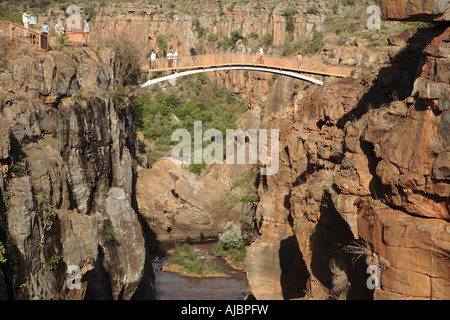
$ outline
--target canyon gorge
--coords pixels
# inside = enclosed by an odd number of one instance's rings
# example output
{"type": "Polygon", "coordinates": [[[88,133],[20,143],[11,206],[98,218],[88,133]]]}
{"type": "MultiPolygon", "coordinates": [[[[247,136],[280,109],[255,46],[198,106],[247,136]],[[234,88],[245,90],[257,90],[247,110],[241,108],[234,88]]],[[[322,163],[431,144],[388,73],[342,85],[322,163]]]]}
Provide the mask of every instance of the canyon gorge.
{"type": "MultiPolygon", "coordinates": [[[[327,1],[262,2],[257,4],[243,2],[211,1],[155,4],[151,2],[115,3],[96,7],[98,13],[91,18],[92,46],[40,52],[25,44],[11,43],[1,38],[0,95],[0,259],[0,299],[99,299],[130,300],[155,299],[154,246],[163,241],[200,241],[218,238],[231,220],[240,228],[246,248],[245,270],[251,296],[259,300],[385,300],[408,299],[447,300],[450,296],[450,6],[447,0],[378,0],[334,7],[327,1]],[[239,129],[279,129],[280,166],[277,175],[259,175],[262,165],[209,164],[199,175],[164,155],[151,162],[147,154],[156,148],[136,127],[136,113],[132,103],[117,92],[117,53],[103,45],[112,35],[136,46],[145,65],[151,48],[159,53],[171,46],[185,57],[194,46],[199,54],[234,52],[255,54],[261,44],[269,55],[295,55],[297,50],[307,51],[320,36],[321,48],[304,54],[306,59],[315,59],[352,68],[351,76],[344,78],[315,76],[325,83],[320,87],[300,80],[253,71],[218,71],[204,76],[248,107],[235,123],[239,129]],[[379,6],[384,29],[368,31],[361,23],[348,23],[350,30],[341,30],[329,18],[362,12],[364,22],[367,6],[374,4],[379,6]],[[75,291],[68,287],[68,265],[80,269],[81,285],[75,291]],[[226,194],[252,196],[253,201],[219,205],[226,194]],[[373,270],[377,276],[376,288],[367,285],[373,270]]],[[[142,91],[150,95],[171,93],[182,85],[178,79],[142,91]]],[[[61,16],[63,8],[57,6],[39,15],[40,20],[61,16]]],[[[194,83],[205,86],[206,80],[193,78],[194,83]]]]}

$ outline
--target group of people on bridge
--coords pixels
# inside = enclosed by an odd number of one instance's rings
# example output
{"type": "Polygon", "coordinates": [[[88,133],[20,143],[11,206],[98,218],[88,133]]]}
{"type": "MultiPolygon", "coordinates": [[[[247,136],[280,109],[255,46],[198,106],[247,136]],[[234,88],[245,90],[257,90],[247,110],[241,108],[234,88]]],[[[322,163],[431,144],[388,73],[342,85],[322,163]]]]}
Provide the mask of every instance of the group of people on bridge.
{"type": "MultiPolygon", "coordinates": [[[[172,69],[176,69],[179,55],[177,49],[173,50],[172,45],[167,52],[163,51],[162,58],[157,58],[156,52],[152,49],[150,52],[150,69],[158,69],[157,64],[157,60],[167,61],[167,65],[162,66],[164,70],[165,68],[172,69]]],[[[192,66],[195,66],[197,62],[197,53],[195,48],[191,47],[189,51],[190,55],[192,59],[192,66]]],[[[259,53],[256,62],[258,64],[264,64],[264,50],[260,45],[259,49],[259,53]]],[[[302,63],[303,57],[301,53],[302,52],[298,52],[296,58],[297,64],[297,68],[300,68],[302,63]]]]}
{"type": "MultiPolygon", "coordinates": [[[[170,68],[177,68],[178,55],[178,51],[177,50],[173,50],[172,46],[171,46],[166,54],[165,50],[162,55],[166,60],[167,60],[167,67],[170,68]]],[[[150,53],[150,69],[154,69],[158,68],[156,66],[157,56],[156,52],[152,49],[150,53]]],[[[192,58],[192,65],[194,66],[196,63],[196,49],[192,47],[191,46],[190,53],[190,54],[192,58]]]]}

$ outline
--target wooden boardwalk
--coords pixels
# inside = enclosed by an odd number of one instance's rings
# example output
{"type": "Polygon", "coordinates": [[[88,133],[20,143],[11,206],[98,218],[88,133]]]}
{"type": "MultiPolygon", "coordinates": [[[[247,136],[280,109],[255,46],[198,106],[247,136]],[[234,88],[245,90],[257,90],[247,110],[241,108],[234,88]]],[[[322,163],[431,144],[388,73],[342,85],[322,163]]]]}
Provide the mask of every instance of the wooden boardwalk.
{"type": "MultiPolygon", "coordinates": [[[[35,30],[29,29],[22,26],[9,21],[0,20],[0,36],[6,38],[24,43],[26,43],[38,48],[39,49],[44,51],[48,51],[50,47],[54,47],[57,43],[57,36],[51,35],[46,36],[35,30]]],[[[68,44],[71,45],[90,44],[90,34],[79,31],[71,31],[67,32],[66,36],[68,36],[68,44]]]]}

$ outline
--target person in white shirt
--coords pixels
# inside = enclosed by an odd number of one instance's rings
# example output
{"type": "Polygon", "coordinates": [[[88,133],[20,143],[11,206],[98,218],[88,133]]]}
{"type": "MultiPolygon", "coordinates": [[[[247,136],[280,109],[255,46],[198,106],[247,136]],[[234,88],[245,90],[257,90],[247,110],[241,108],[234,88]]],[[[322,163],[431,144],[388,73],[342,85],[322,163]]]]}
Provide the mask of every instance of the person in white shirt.
{"type": "Polygon", "coordinates": [[[89,33],[90,31],[89,23],[87,22],[90,22],[86,19],[84,22],[84,27],[83,32],[85,33],[89,33]]]}
{"type": "MultiPolygon", "coordinates": [[[[23,13],[22,20],[23,24],[26,29],[29,29],[30,15],[32,14],[31,11],[29,15],[27,12],[27,10],[24,10],[23,13]]],[[[25,30],[24,35],[26,37],[28,37],[29,36],[28,31],[25,30]]]]}
{"type": "Polygon", "coordinates": [[[257,60],[257,62],[260,62],[264,64],[264,51],[262,47],[260,45],[259,50],[259,56],[257,60]]]}
{"type": "Polygon", "coordinates": [[[156,54],[152,49],[151,51],[150,59],[151,61],[151,69],[155,69],[156,67],[156,54]]]}
{"type": "Polygon", "coordinates": [[[87,45],[89,41],[88,41],[90,30],[89,21],[90,20],[86,19],[85,18],[83,31],[85,34],[85,41],[84,45],[87,45]]]}
{"type": "Polygon", "coordinates": [[[60,22],[55,25],[55,29],[57,36],[65,35],[66,31],[64,24],[64,19],[61,19],[60,22]]]}
{"type": "Polygon", "coordinates": [[[168,64],[168,68],[172,68],[173,57],[172,48],[172,46],[169,50],[169,52],[167,54],[168,64]]]}
{"type": "Polygon", "coordinates": [[[22,19],[24,27],[28,29],[29,29],[30,15],[32,14],[31,11],[29,15],[27,12],[27,10],[24,10],[23,13],[22,19]]]}
{"type": "Polygon", "coordinates": [[[173,55],[174,62],[173,65],[175,69],[177,66],[178,53],[176,49],[175,52],[174,51],[173,55]]]}

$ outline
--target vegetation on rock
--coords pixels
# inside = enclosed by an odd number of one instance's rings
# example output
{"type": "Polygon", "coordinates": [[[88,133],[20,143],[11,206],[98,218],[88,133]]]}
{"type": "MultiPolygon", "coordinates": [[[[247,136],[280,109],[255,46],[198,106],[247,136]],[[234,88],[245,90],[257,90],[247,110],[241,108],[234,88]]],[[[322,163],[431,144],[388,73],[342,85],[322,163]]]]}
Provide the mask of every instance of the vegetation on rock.
{"type": "Polygon", "coordinates": [[[186,243],[182,245],[176,244],[172,254],[170,256],[163,264],[163,271],[169,271],[177,272],[185,276],[225,276],[222,272],[218,270],[215,264],[206,263],[201,260],[195,252],[193,252],[190,245],[186,243]],[[176,266],[175,268],[172,266],[176,266]]]}
{"type": "Polygon", "coordinates": [[[0,241],[0,263],[4,263],[8,260],[5,257],[6,250],[2,243],[0,241]]]}
{"type": "MultiPolygon", "coordinates": [[[[154,159],[170,150],[172,144],[171,135],[176,129],[187,129],[194,138],[194,121],[202,121],[203,131],[213,128],[220,130],[225,138],[226,130],[235,128],[236,121],[248,108],[246,102],[240,102],[232,92],[221,88],[214,82],[202,75],[197,76],[190,76],[180,79],[177,86],[163,92],[159,86],[152,87],[152,92],[139,94],[134,100],[136,115],[135,122],[136,128],[144,133],[145,138],[156,143],[156,152],[151,155],[154,159]]],[[[196,165],[192,164],[191,170],[199,175],[206,165],[196,165]]]]}
{"type": "Polygon", "coordinates": [[[219,241],[215,247],[213,248],[213,252],[216,256],[225,258],[230,265],[238,269],[242,269],[244,267],[244,263],[246,256],[246,250],[244,242],[241,231],[234,223],[235,222],[229,221],[226,226],[226,230],[219,237],[219,241]]]}

